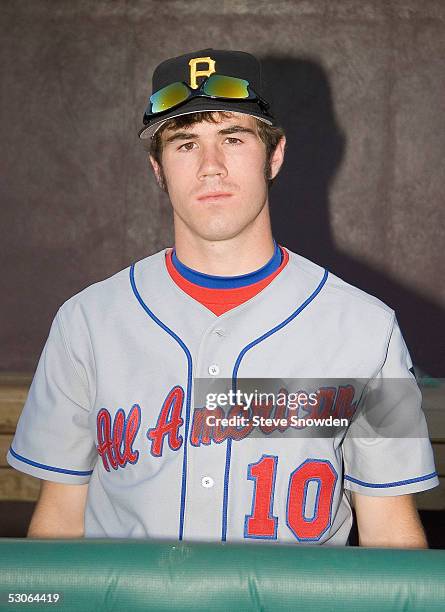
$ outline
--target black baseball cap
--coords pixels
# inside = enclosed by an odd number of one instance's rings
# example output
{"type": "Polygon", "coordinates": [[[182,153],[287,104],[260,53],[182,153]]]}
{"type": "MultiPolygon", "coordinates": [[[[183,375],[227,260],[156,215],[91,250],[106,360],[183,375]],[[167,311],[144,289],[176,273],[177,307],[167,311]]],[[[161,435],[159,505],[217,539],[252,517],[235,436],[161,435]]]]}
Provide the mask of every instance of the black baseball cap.
{"type": "MultiPolygon", "coordinates": [[[[260,61],[254,56],[246,52],[240,51],[218,50],[209,48],[189,53],[166,60],[157,66],[153,74],[152,83],[152,94],[169,85],[176,82],[184,82],[194,89],[198,88],[207,77],[214,73],[247,80],[251,89],[264,100],[264,85],[262,78],[260,61]]],[[[209,111],[229,111],[243,113],[254,116],[270,125],[275,125],[275,120],[269,109],[255,100],[230,99],[195,97],[169,110],[150,116],[144,113],[144,126],[139,132],[139,138],[146,139],[152,137],[159,128],[169,119],[191,113],[209,111]]]]}

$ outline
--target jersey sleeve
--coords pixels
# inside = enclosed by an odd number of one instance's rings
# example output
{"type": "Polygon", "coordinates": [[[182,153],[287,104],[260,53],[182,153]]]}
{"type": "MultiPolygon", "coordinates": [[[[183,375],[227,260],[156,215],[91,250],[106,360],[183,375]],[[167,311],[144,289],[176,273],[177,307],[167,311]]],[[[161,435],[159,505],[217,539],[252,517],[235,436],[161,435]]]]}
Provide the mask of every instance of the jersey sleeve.
{"type": "Polygon", "coordinates": [[[352,423],[343,441],[344,477],[344,485],[346,489],[370,496],[392,496],[420,492],[437,486],[439,483],[425,417],[422,408],[422,400],[421,393],[412,370],[412,362],[395,316],[393,315],[385,359],[382,367],[375,377],[371,380],[356,419],[352,423]]]}
{"type": "Polygon", "coordinates": [[[41,479],[70,484],[81,484],[89,481],[97,456],[94,438],[89,426],[90,405],[87,379],[79,364],[72,355],[63,326],[61,310],[59,310],[53,322],[36,370],[12,443],[7,455],[7,461],[13,468],[41,479]]]}

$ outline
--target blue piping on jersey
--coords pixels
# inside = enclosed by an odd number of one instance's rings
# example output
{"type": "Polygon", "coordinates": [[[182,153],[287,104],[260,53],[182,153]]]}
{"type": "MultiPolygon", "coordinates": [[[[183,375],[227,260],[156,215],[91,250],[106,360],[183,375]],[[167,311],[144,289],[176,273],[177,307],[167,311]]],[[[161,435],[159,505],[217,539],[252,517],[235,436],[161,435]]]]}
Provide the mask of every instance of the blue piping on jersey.
{"type": "Polygon", "coordinates": [[[77,476],[88,476],[92,474],[94,470],[82,471],[72,470],[55,467],[33,461],[22,456],[15,452],[11,446],[9,450],[11,454],[14,458],[32,466],[54,472],[72,475],[77,476]]]}
{"type": "MultiPolygon", "coordinates": [[[[329,273],[325,268],[324,274],[318,286],[308,298],[288,317],[282,322],[250,343],[242,349],[235,363],[232,378],[232,388],[236,392],[237,375],[242,360],[246,352],[285,326],[301,313],[302,310],[311,303],[313,299],[317,296],[325,284],[327,280],[329,273]]],[[[226,542],[227,528],[228,490],[229,482],[232,442],[231,437],[227,439],[226,459],[224,488],[222,526],[222,533],[221,540],[226,542]]]]}
{"type": "Polygon", "coordinates": [[[187,358],[188,368],[187,384],[186,403],[186,413],[184,442],[183,463],[181,494],[180,516],[179,525],[179,540],[183,540],[186,491],[187,453],[189,424],[190,416],[191,389],[192,385],[192,359],[191,354],[185,343],[152,312],[145,303],[139,293],[135,283],[134,274],[135,263],[130,267],[130,283],[135,296],[142,307],[152,320],[157,324],[173,338],[177,342],[184,352],[187,358]]]}
{"type": "Polygon", "coordinates": [[[431,479],[438,475],[436,471],[435,472],[422,476],[410,479],[399,481],[387,483],[368,483],[352,477],[347,475],[344,476],[344,479],[349,481],[360,485],[365,487],[376,488],[386,488],[406,485],[431,479]]]}

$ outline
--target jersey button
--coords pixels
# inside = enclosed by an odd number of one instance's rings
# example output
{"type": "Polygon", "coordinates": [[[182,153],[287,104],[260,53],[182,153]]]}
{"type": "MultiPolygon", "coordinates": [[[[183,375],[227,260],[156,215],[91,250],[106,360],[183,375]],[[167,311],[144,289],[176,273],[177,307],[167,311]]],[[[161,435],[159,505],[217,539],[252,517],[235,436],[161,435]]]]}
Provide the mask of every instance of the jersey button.
{"type": "Polygon", "coordinates": [[[214,486],[214,479],[209,476],[204,476],[201,481],[203,487],[206,488],[210,488],[214,486]]]}
{"type": "Polygon", "coordinates": [[[219,366],[217,364],[213,364],[209,366],[208,370],[209,374],[213,376],[217,376],[219,374],[220,370],[219,366]]]}

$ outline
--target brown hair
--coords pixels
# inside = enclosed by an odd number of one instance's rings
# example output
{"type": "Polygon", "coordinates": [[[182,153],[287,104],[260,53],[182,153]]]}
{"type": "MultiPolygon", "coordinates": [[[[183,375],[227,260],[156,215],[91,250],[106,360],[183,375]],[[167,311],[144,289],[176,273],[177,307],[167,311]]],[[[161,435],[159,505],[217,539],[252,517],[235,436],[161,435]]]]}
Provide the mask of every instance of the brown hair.
{"type": "MultiPolygon", "coordinates": [[[[154,135],[151,139],[143,140],[144,147],[160,166],[162,183],[161,188],[165,191],[167,191],[164,175],[162,169],[162,134],[166,129],[175,130],[205,121],[213,123],[217,123],[223,119],[231,117],[232,113],[221,111],[206,111],[200,112],[192,113],[173,118],[165,122],[154,135]]],[[[266,153],[266,160],[264,170],[265,179],[268,183],[269,188],[272,184],[274,179],[270,179],[271,169],[270,162],[273,154],[280,140],[285,134],[282,128],[269,125],[259,119],[255,118],[257,127],[258,135],[265,145],[266,153]]]]}

